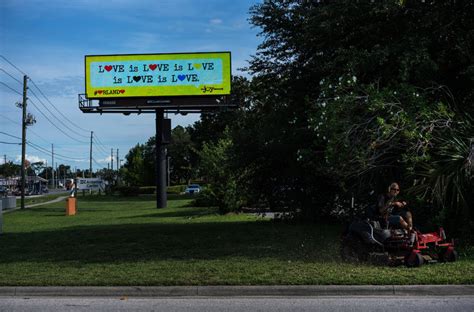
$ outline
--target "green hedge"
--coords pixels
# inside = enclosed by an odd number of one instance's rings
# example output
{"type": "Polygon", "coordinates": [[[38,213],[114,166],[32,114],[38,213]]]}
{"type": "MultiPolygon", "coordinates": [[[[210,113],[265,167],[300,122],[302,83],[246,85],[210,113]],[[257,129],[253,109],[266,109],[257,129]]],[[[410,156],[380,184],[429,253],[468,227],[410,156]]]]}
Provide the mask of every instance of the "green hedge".
{"type": "Polygon", "coordinates": [[[140,194],[154,194],[156,189],[156,187],[154,186],[143,186],[145,187],[140,187],[139,190],[140,194]]]}
{"type": "MultiPolygon", "coordinates": [[[[167,187],[167,193],[170,194],[179,194],[183,193],[185,189],[188,186],[184,185],[174,185],[176,186],[171,186],[167,187]]],[[[155,194],[156,192],[156,187],[154,186],[141,186],[143,187],[139,187],[139,194],[155,194]]]]}
{"type": "Polygon", "coordinates": [[[171,186],[167,188],[167,193],[172,194],[179,194],[183,193],[186,188],[186,185],[174,185],[176,186],[171,186]]]}
{"type": "Polygon", "coordinates": [[[120,187],[115,187],[114,191],[119,193],[120,196],[128,197],[137,196],[140,194],[140,188],[136,186],[118,186],[120,187]]]}

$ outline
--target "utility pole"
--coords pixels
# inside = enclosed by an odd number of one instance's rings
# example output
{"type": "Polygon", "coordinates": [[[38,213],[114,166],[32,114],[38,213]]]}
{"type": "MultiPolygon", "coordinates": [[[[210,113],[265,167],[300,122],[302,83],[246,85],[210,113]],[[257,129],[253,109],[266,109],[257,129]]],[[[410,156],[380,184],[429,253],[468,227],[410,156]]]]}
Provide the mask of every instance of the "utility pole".
{"type": "Polygon", "coordinates": [[[92,152],[93,136],[93,131],[91,131],[90,148],[90,170],[89,177],[92,178],[92,152]]]}
{"type": "Polygon", "coordinates": [[[119,167],[119,149],[117,149],[116,152],[116,158],[117,172],[120,168],[119,167]]]}
{"type": "Polygon", "coordinates": [[[27,83],[28,77],[24,74],[23,85],[23,91],[22,114],[22,149],[21,172],[21,209],[25,209],[25,184],[26,186],[25,179],[26,179],[25,174],[26,146],[26,119],[27,97],[27,83]]]}
{"type": "Polygon", "coordinates": [[[113,158],[114,160],[113,152],[113,148],[111,148],[111,167],[112,171],[114,167],[113,164],[113,158]]]}
{"type": "Polygon", "coordinates": [[[52,145],[52,188],[55,189],[55,183],[54,166],[54,144],[50,144],[52,145]]]}
{"type": "Polygon", "coordinates": [[[8,163],[7,162],[7,156],[5,153],[4,158],[4,164],[8,163]]]}

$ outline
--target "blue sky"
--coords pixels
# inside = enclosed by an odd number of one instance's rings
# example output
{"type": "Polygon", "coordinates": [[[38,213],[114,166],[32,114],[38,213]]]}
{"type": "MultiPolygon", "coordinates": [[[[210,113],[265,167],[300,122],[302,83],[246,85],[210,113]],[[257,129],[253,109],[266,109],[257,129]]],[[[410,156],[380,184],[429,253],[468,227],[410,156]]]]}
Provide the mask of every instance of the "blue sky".
{"type": "MultiPolygon", "coordinates": [[[[262,1],[238,0],[96,0],[1,0],[0,5],[0,54],[29,76],[35,84],[30,83],[30,102],[27,110],[36,117],[37,123],[28,129],[27,139],[37,148],[27,146],[27,158],[31,161],[46,161],[51,165],[51,155],[42,149],[50,151],[52,143],[57,154],[55,161],[79,168],[89,168],[89,144],[90,130],[94,132],[99,141],[94,151],[94,170],[105,167],[110,160],[110,149],[118,150],[122,159],[131,147],[138,143],[143,143],[155,133],[154,115],[83,114],[78,108],[77,94],[84,93],[84,55],[190,52],[232,51],[233,75],[246,75],[237,69],[245,66],[262,39],[256,36],[259,30],[251,27],[248,21],[250,7],[262,1]]],[[[21,100],[21,89],[22,73],[0,57],[0,142],[16,143],[20,140],[5,134],[21,137],[21,110],[14,105],[21,100]]],[[[7,155],[7,161],[20,162],[21,146],[0,143],[0,165],[7,155]]],[[[199,115],[169,115],[173,125],[189,125],[199,119],[199,115]]]]}

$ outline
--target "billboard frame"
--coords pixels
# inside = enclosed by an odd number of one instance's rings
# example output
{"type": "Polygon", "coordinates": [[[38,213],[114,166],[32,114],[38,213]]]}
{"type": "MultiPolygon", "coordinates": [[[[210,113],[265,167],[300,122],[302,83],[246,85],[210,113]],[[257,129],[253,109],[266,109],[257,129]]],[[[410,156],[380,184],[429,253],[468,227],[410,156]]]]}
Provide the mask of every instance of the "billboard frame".
{"type": "MultiPolygon", "coordinates": [[[[229,54],[229,95],[232,91],[231,87],[232,77],[232,71],[231,73],[232,65],[232,55],[231,51],[211,51],[209,52],[184,52],[162,53],[147,53],[125,54],[115,54],[93,55],[84,55],[84,78],[85,76],[84,84],[84,88],[87,99],[110,99],[114,98],[113,96],[109,97],[97,97],[91,96],[87,94],[87,68],[86,64],[87,57],[101,57],[101,56],[105,57],[126,56],[141,56],[164,55],[196,55],[203,54],[201,55],[212,54],[229,54]]],[[[198,97],[207,95],[162,95],[166,97],[175,96],[186,96],[193,97],[198,96],[198,97]]],[[[144,96],[123,96],[122,98],[139,98],[144,96]]],[[[152,97],[161,97],[159,94],[152,97]]],[[[225,94],[219,94],[222,95],[227,95],[225,94]]]]}

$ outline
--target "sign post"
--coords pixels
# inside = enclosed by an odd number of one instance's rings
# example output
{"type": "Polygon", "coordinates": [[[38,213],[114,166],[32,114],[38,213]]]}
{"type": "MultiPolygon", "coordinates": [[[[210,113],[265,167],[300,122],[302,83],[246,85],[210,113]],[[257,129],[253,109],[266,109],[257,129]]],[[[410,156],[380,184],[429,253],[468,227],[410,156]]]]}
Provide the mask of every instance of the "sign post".
{"type": "Polygon", "coordinates": [[[232,108],[237,106],[229,102],[229,96],[231,92],[231,52],[208,52],[204,53],[137,54],[121,55],[85,55],[85,95],[79,94],[79,107],[83,113],[120,113],[126,115],[133,113],[141,114],[146,113],[153,113],[157,116],[155,121],[156,133],[155,161],[157,208],[163,208],[167,206],[166,189],[166,152],[165,145],[169,143],[171,124],[169,119],[164,119],[164,113],[184,114],[208,112],[220,109],[232,108]]]}
{"type": "Polygon", "coordinates": [[[156,183],[157,208],[167,208],[166,178],[166,161],[165,144],[167,143],[164,139],[165,135],[165,131],[164,122],[165,122],[163,109],[156,109],[156,133],[155,140],[156,138],[155,157],[156,183]]]}

